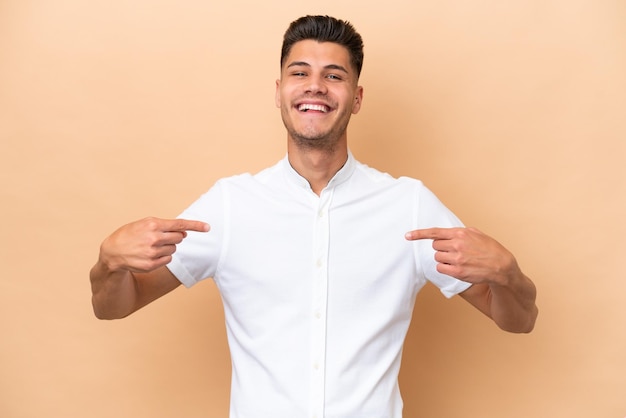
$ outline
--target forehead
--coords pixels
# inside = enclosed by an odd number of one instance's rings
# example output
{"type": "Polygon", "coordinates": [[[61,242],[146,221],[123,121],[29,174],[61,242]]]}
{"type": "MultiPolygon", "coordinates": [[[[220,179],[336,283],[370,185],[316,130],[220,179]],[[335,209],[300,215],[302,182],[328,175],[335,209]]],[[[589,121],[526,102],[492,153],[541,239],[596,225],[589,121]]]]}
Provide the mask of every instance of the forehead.
{"type": "Polygon", "coordinates": [[[349,52],[347,48],[339,44],[331,42],[318,42],[314,40],[305,40],[294,43],[284,62],[284,68],[295,62],[299,62],[306,63],[312,66],[317,66],[338,65],[351,69],[349,52]]]}

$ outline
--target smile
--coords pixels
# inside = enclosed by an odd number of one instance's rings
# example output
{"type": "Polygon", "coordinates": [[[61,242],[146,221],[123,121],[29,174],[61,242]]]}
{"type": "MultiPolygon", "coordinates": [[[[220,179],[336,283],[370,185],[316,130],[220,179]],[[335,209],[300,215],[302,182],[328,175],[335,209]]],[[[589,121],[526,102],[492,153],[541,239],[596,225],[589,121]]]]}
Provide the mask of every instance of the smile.
{"type": "Polygon", "coordinates": [[[326,113],[330,111],[330,109],[328,106],[319,104],[311,104],[303,103],[305,104],[301,104],[297,107],[299,111],[305,112],[312,111],[326,113]]]}

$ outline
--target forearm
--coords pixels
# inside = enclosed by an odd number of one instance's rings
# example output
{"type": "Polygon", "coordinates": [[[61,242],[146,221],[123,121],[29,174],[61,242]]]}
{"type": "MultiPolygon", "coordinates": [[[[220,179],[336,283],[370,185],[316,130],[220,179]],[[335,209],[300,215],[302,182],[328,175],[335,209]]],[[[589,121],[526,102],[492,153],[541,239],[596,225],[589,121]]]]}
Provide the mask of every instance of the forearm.
{"type": "Polygon", "coordinates": [[[489,284],[489,297],[490,315],[499,327],[509,332],[526,333],[532,331],[538,314],[538,309],[536,305],[536,290],[535,286],[530,279],[518,270],[503,284],[489,284]]]}
{"type": "Polygon", "coordinates": [[[137,290],[134,276],[129,270],[121,270],[111,271],[103,262],[99,261],[93,267],[90,272],[90,278],[92,293],[92,304],[94,313],[98,319],[117,319],[125,317],[134,311],[137,304],[137,290]]]}

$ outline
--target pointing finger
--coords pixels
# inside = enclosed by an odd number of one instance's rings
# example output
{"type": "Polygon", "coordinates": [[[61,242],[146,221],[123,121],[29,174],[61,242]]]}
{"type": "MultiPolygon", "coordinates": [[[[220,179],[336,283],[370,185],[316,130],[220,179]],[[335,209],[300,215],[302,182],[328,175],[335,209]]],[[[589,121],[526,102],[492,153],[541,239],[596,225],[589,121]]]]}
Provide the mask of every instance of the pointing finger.
{"type": "Polygon", "coordinates": [[[179,219],[174,219],[170,220],[164,220],[163,229],[164,231],[173,232],[184,232],[188,231],[203,232],[208,232],[210,228],[209,224],[204,222],[195,220],[179,219]]]}
{"type": "Polygon", "coordinates": [[[426,229],[419,229],[407,232],[405,235],[405,239],[413,241],[414,240],[430,239],[434,240],[447,239],[451,239],[453,236],[453,228],[428,228],[426,229]]]}
{"type": "Polygon", "coordinates": [[[182,231],[208,232],[210,228],[209,224],[201,221],[193,220],[179,219],[182,223],[180,226],[182,231]]]}

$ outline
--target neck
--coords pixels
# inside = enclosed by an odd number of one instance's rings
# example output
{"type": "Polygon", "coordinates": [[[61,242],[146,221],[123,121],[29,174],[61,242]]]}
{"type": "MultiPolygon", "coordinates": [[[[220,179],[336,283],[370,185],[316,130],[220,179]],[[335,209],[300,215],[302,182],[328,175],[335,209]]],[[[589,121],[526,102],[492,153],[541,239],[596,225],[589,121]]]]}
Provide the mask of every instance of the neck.
{"type": "Polygon", "coordinates": [[[314,193],[320,195],[321,191],[325,188],[334,175],[341,169],[346,162],[348,156],[347,145],[338,145],[332,149],[316,149],[299,147],[292,142],[294,141],[288,141],[288,158],[291,165],[298,173],[308,181],[314,193]]]}

